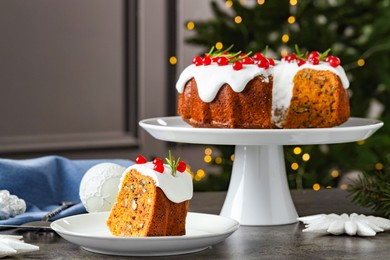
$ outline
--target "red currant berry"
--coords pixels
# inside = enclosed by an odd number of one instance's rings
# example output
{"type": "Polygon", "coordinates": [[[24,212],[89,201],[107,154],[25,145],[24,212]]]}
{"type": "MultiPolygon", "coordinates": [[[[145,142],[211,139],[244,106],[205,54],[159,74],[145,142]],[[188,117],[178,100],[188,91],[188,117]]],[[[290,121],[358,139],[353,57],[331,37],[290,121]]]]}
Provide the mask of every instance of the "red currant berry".
{"type": "Polygon", "coordinates": [[[197,56],[193,58],[192,63],[196,65],[197,66],[199,66],[203,64],[202,59],[201,57],[197,56]]]}
{"type": "Polygon", "coordinates": [[[177,171],[182,172],[184,172],[186,170],[187,166],[185,162],[181,161],[180,160],[177,167],[177,171]]]}
{"type": "Polygon", "coordinates": [[[270,58],[268,58],[268,61],[271,66],[275,66],[275,62],[274,59],[270,58]]]}
{"type": "Polygon", "coordinates": [[[135,160],[136,164],[143,164],[147,162],[146,158],[144,156],[140,155],[138,155],[135,160]]]}
{"type": "Polygon", "coordinates": [[[339,58],[335,56],[328,56],[326,60],[328,62],[329,62],[330,65],[335,68],[339,66],[341,62],[339,58]]]}
{"type": "Polygon", "coordinates": [[[204,66],[205,65],[210,65],[212,61],[210,57],[206,55],[207,56],[204,56],[202,60],[204,66]]]}
{"type": "Polygon", "coordinates": [[[300,66],[301,66],[307,62],[303,59],[298,59],[297,61],[297,65],[300,66]]]}
{"type": "Polygon", "coordinates": [[[156,172],[163,173],[164,171],[164,165],[162,164],[155,164],[153,168],[153,170],[158,171],[156,172]]]}
{"type": "Polygon", "coordinates": [[[313,59],[309,59],[309,62],[313,64],[314,65],[318,65],[320,63],[319,58],[311,58],[313,59]]]}
{"type": "Polygon", "coordinates": [[[266,69],[270,68],[269,67],[269,63],[267,59],[263,57],[263,58],[258,61],[257,63],[258,67],[266,69]]]}
{"type": "Polygon", "coordinates": [[[316,51],[312,51],[312,53],[311,51],[307,58],[309,60],[313,59],[313,58],[315,59],[319,59],[320,55],[320,53],[316,51]]]}
{"type": "Polygon", "coordinates": [[[255,53],[252,57],[255,61],[257,61],[261,59],[262,58],[264,58],[263,54],[259,52],[255,53]]]}
{"type": "Polygon", "coordinates": [[[213,57],[212,60],[212,62],[217,62],[219,58],[220,57],[213,57]]]}
{"type": "Polygon", "coordinates": [[[218,58],[217,63],[220,67],[221,66],[228,65],[229,61],[227,57],[223,56],[222,56],[218,58]]]}
{"type": "Polygon", "coordinates": [[[156,158],[153,160],[153,164],[156,164],[154,165],[159,164],[163,164],[163,160],[160,158],[156,158]]]}
{"type": "Polygon", "coordinates": [[[242,63],[245,64],[254,64],[254,63],[252,59],[253,58],[247,57],[246,57],[242,59],[242,63]]]}
{"type": "Polygon", "coordinates": [[[290,54],[286,56],[285,55],[285,59],[284,57],[285,61],[289,62],[289,63],[295,60],[297,59],[295,58],[297,58],[295,54],[291,53],[293,54],[290,54]]]}
{"type": "Polygon", "coordinates": [[[234,70],[241,70],[243,68],[243,64],[239,61],[235,61],[237,62],[234,62],[233,67],[234,70]]]}

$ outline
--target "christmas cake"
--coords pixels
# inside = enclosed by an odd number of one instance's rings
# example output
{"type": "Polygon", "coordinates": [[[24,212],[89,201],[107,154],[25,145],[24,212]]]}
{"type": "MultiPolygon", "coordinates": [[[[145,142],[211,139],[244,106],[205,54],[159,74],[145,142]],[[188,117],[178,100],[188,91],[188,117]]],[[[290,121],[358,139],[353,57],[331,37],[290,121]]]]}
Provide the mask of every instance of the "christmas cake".
{"type": "Polygon", "coordinates": [[[290,54],[280,61],[275,61],[260,53],[253,55],[221,51],[215,52],[211,51],[203,57],[195,57],[192,65],[188,66],[181,74],[176,85],[178,96],[178,113],[186,122],[195,127],[248,128],[320,128],[337,126],[349,119],[349,99],[347,90],[349,86],[349,82],[338,58],[334,56],[328,56],[328,51],[322,54],[318,52],[290,54]]]}
{"type": "Polygon", "coordinates": [[[186,170],[186,164],[179,159],[173,160],[171,153],[165,165],[161,159],[157,158],[152,162],[147,162],[143,156],[138,156],[136,160],[136,164],[126,169],[122,176],[118,195],[115,203],[111,210],[107,223],[110,231],[113,235],[120,236],[177,236],[186,234],[185,224],[190,200],[193,194],[192,177],[186,170]]]}

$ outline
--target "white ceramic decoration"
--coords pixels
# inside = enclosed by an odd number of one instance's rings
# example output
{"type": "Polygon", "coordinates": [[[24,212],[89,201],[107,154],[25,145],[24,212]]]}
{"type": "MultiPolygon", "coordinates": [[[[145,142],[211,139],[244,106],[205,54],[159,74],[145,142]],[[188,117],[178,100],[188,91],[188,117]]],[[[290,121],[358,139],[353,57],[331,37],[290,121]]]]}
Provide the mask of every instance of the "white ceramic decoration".
{"type": "Polygon", "coordinates": [[[39,250],[39,247],[37,246],[26,243],[22,240],[23,236],[7,235],[0,235],[0,258],[13,255],[31,252],[39,250]]]}
{"type": "Polygon", "coordinates": [[[92,167],[86,172],[81,181],[80,186],[80,192],[79,190],[80,199],[83,204],[88,212],[94,212],[109,211],[114,203],[119,190],[118,188],[123,171],[124,172],[125,168],[117,164],[111,163],[101,163],[92,167]]]}
{"type": "Polygon", "coordinates": [[[356,235],[361,236],[375,236],[377,232],[383,232],[390,229],[390,220],[380,217],[360,215],[353,213],[350,215],[344,213],[340,215],[334,214],[321,214],[303,217],[298,218],[298,220],[304,223],[306,227],[302,232],[311,232],[323,234],[328,234],[337,235],[346,234],[352,236],[356,235]]]}
{"type": "Polygon", "coordinates": [[[136,256],[160,256],[186,254],[200,251],[205,249],[226,239],[239,228],[239,223],[232,219],[215,215],[188,212],[186,220],[186,235],[182,236],[141,237],[121,237],[112,235],[107,227],[106,222],[109,212],[99,212],[93,213],[77,215],[60,219],[55,221],[51,225],[52,229],[65,239],[72,243],[76,244],[88,251],[111,255],[136,256]]]}
{"type": "Polygon", "coordinates": [[[236,219],[242,225],[279,225],[297,222],[297,214],[288,188],[283,150],[283,145],[325,144],[349,142],[362,140],[369,137],[382,126],[383,122],[377,120],[360,118],[351,118],[346,122],[338,127],[328,128],[296,129],[237,129],[215,128],[195,128],[190,126],[179,117],[162,117],[142,120],[139,124],[155,138],[166,141],[203,144],[228,145],[235,145],[235,156],[232,173],[227,195],[220,215],[236,219]]]}
{"type": "Polygon", "coordinates": [[[24,200],[20,198],[19,198],[15,195],[11,195],[9,191],[7,190],[0,190],[0,220],[2,220],[14,217],[17,215],[22,214],[26,211],[26,204],[24,200]]]}

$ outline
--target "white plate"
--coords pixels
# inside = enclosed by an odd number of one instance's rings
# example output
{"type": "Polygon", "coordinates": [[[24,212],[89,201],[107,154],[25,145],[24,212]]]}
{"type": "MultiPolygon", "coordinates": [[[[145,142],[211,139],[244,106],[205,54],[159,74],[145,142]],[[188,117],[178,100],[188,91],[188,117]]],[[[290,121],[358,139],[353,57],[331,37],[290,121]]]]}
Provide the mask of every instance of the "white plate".
{"type": "Polygon", "coordinates": [[[153,118],[142,120],[139,124],[154,137],[160,140],[178,142],[205,144],[236,145],[283,145],[306,144],[325,144],[351,142],[366,139],[382,126],[383,122],[374,119],[356,118],[351,117],[348,121],[338,127],[328,128],[282,129],[237,129],[215,128],[193,128],[185,122],[178,116],[173,117],[165,117],[153,118]]]}
{"type": "Polygon", "coordinates": [[[189,212],[186,221],[186,236],[148,237],[121,237],[113,236],[107,228],[106,221],[110,212],[100,212],[71,216],[54,221],[51,225],[52,229],[65,239],[75,244],[79,245],[87,251],[111,255],[138,256],[152,256],[175,255],[195,252],[203,250],[224,240],[239,228],[239,223],[232,219],[216,215],[189,212]]]}

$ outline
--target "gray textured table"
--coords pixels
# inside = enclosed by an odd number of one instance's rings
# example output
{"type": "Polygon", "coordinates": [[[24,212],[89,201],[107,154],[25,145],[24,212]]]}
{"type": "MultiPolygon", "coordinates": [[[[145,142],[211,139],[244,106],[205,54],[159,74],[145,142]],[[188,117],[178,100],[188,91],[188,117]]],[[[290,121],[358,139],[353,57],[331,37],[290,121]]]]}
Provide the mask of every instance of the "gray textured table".
{"type": "MultiPolygon", "coordinates": [[[[254,227],[242,226],[232,235],[224,241],[205,250],[197,253],[185,255],[168,257],[157,257],[161,259],[246,259],[379,259],[390,259],[390,232],[379,233],[374,237],[368,238],[344,236],[327,236],[301,232],[304,227],[302,223],[289,224],[291,225],[273,226],[258,226],[254,227]]],[[[88,252],[75,245],[68,242],[53,232],[6,230],[8,231],[0,231],[0,234],[12,234],[23,235],[26,242],[41,246],[39,251],[14,257],[11,259],[106,259],[127,258],[102,255],[88,252]]],[[[299,215],[303,216],[321,213],[355,213],[370,214],[369,210],[353,206],[346,197],[347,192],[340,190],[322,190],[317,192],[306,190],[300,191],[292,190],[292,197],[299,215]]],[[[225,197],[225,192],[207,192],[203,193],[196,193],[190,205],[190,211],[214,214],[219,214],[225,197]]]]}

